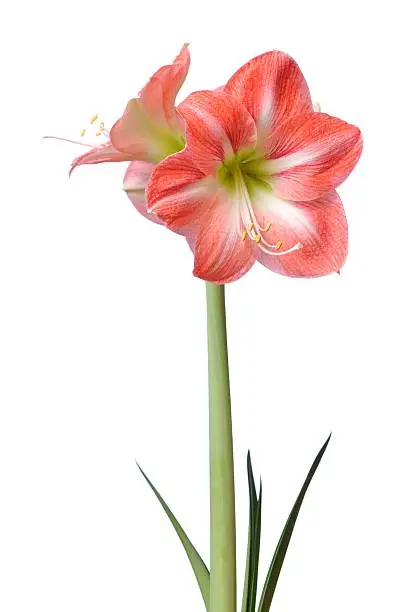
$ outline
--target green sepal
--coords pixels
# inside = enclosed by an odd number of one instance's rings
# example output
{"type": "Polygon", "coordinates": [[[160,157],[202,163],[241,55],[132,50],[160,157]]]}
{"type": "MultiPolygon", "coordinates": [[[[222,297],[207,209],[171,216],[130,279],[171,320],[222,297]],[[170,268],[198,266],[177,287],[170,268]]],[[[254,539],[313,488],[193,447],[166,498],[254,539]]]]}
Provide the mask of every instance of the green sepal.
{"type": "Polygon", "coordinates": [[[258,612],[269,612],[272,601],[284,560],[298,515],[304,498],[311,481],[319,465],[330,440],[331,433],[320,450],[313,463],[288,518],[280,538],[273,557],[266,579],[258,610],[258,612]]]}
{"type": "Polygon", "coordinates": [[[166,514],[171,522],[181,542],[187,555],[193,570],[204,601],[207,612],[209,609],[210,575],[206,565],[195,548],[192,544],[184,530],[164,500],[152,483],[141,468],[137,463],[139,469],[159,501],[166,514]]]}
{"type": "Polygon", "coordinates": [[[250,502],[248,540],[246,567],[242,608],[242,612],[255,612],[258,575],[259,554],[260,548],[261,522],[262,492],[262,482],[260,486],[259,496],[257,496],[251,461],[250,453],[248,451],[247,460],[247,467],[249,491],[250,502]]]}

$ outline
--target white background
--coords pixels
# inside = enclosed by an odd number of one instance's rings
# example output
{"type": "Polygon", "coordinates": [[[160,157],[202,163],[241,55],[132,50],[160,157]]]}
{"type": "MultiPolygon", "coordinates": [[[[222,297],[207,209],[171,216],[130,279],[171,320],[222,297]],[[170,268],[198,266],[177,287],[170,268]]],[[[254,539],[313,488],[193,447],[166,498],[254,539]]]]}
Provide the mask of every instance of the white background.
{"type": "Polygon", "coordinates": [[[245,558],[247,511],[245,456],[250,447],[256,472],[265,484],[261,583],[278,536],[311,461],[331,429],[334,437],[303,506],[272,608],[278,612],[405,611],[404,581],[406,537],[405,462],[405,267],[406,259],[405,170],[404,23],[397,2],[326,1],[186,2],[39,2],[6,6],[2,35],[0,281],[1,300],[0,555],[0,607],[3,612],[110,612],[203,611],[198,589],[175,533],[135,467],[136,457],[171,505],[203,556],[208,559],[208,469],[204,283],[192,277],[192,256],[182,239],[140,217],[120,189],[125,165],[80,168],[68,179],[70,159],[82,152],[77,146],[40,139],[44,133],[76,138],[96,110],[110,126],[155,69],[172,60],[184,42],[191,42],[192,67],[181,97],[194,90],[219,86],[247,59],[276,47],[296,57],[322,110],[361,126],[366,146],[359,166],[340,190],[350,224],[350,256],[341,274],[317,280],[293,280],[278,276],[258,265],[244,278],[227,288],[231,377],[234,410],[240,592],[245,558]]]}

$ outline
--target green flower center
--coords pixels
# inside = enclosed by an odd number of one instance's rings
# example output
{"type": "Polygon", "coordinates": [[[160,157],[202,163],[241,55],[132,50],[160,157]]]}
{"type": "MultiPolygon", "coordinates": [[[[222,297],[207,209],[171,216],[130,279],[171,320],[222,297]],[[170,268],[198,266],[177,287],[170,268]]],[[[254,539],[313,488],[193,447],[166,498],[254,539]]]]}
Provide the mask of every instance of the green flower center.
{"type": "Polygon", "coordinates": [[[255,187],[263,187],[261,189],[272,190],[269,180],[269,176],[265,171],[263,167],[263,158],[258,156],[255,152],[249,151],[241,151],[223,162],[217,171],[217,179],[222,186],[231,191],[235,191],[238,184],[243,181],[250,195],[251,195],[255,187]]]}

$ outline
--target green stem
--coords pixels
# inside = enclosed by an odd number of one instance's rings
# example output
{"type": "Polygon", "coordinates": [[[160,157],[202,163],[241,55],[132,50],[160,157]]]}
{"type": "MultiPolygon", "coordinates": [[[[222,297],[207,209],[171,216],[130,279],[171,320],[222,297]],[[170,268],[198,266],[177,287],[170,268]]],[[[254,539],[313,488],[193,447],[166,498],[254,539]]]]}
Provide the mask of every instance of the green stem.
{"type": "Polygon", "coordinates": [[[236,544],[234,476],[231,407],[228,362],[224,286],[206,282],[209,385],[210,443],[210,604],[210,612],[236,612],[236,544]]]}

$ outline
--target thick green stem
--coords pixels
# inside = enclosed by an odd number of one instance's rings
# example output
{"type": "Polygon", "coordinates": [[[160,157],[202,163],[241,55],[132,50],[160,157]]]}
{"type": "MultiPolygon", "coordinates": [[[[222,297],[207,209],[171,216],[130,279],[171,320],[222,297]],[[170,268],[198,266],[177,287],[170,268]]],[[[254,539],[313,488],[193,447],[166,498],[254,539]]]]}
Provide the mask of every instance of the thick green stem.
{"type": "Polygon", "coordinates": [[[206,283],[208,341],[209,391],[210,435],[210,596],[210,612],[236,612],[236,550],[235,505],[233,453],[231,406],[228,363],[224,286],[206,283]]]}

